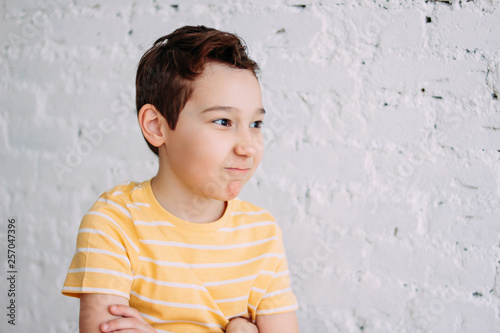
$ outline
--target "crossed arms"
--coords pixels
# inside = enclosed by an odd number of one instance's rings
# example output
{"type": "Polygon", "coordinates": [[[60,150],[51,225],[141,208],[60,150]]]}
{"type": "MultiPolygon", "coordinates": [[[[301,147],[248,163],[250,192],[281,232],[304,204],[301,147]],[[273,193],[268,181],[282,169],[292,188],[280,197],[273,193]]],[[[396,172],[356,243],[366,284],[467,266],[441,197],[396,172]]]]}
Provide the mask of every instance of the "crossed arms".
{"type": "MultiPolygon", "coordinates": [[[[82,294],[80,300],[80,333],[91,333],[112,332],[131,333],[135,332],[150,333],[157,333],[153,327],[146,323],[137,310],[130,308],[128,299],[119,296],[103,294],[82,294]]],[[[261,333],[273,333],[277,332],[298,333],[299,329],[295,312],[285,312],[287,313],[274,314],[257,316],[256,320],[257,328],[244,320],[232,320],[226,329],[226,333],[252,333],[256,332],[261,333]]]]}

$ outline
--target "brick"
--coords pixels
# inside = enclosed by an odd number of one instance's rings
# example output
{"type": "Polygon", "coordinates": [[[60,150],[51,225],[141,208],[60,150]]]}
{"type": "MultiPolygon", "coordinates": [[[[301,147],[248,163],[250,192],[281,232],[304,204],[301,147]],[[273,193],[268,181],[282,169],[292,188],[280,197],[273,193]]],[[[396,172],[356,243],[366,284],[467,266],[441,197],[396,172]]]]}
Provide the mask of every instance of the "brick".
{"type": "Polygon", "coordinates": [[[384,48],[392,48],[410,50],[416,51],[420,49],[424,40],[424,30],[425,22],[423,12],[419,10],[399,10],[395,13],[378,16],[379,21],[372,22],[367,28],[369,34],[371,30],[376,33],[377,25],[381,25],[380,34],[379,32],[380,47],[384,48]],[[386,20],[383,18],[389,18],[386,20]]]}
{"type": "Polygon", "coordinates": [[[72,141],[73,133],[76,137],[76,131],[72,130],[70,125],[65,124],[56,120],[44,118],[44,119],[35,118],[27,119],[22,119],[18,117],[9,117],[10,124],[8,128],[8,145],[12,148],[18,148],[42,151],[57,149],[63,149],[67,143],[72,141]],[[22,133],[29,133],[29,135],[25,135],[22,133]]]}
{"type": "Polygon", "coordinates": [[[443,8],[437,12],[435,23],[427,24],[430,37],[429,44],[434,47],[445,48],[466,48],[470,50],[477,49],[498,49],[500,46],[500,36],[494,32],[500,30],[500,23],[494,14],[485,14],[480,10],[471,10],[451,11],[443,8]]]}
{"type": "Polygon", "coordinates": [[[7,91],[0,91],[0,99],[4,103],[4,107],[3,111],[9,114],[27,118],[34,117],[37,112],[37,101],[43,102],[32,92],[28,91],[15,91],[12,90],[7,93],[7,91]]]}
{"type": "MultiPolygon", "coordinates": [[[[121,18],[108,19],[101,21],[97,21],[91,18],[78,18],[64,19],[55,19],[51,21],[52,32],[50,36],[52,39],[57,40],[61,43],[66,44],[73,44],[74,35],[79,33],[80,29],[85,28],[85,34],[80,35],[78,42],[78,46],[97,47],[104,47],[115,43],[126,38],[130,29],[128,25],[121,18]]],[[[115,10],[117,15],[119,11],[115,10]]]]}

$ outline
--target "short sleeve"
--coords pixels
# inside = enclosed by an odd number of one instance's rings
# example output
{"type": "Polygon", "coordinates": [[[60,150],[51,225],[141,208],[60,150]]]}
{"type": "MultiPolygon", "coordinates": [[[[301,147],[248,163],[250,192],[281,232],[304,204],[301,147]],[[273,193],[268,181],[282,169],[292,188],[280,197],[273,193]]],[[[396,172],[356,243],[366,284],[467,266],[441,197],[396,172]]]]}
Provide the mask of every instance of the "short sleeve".
{"type": "Polygon", "coordinates": [[[131,288],[133,280],[133,267],[137,263],[139,250],[138,239],[133,222],[125,206],[119,199],[103,195],[83,218],[79,230],[77,240],[77,248],[69,268],[68,273],[62,291],[63,295],[78,297],[83,293],[99,293],[116,295],[129,298],[131,288]]]}
{"type": "Polygon", "coordinates": [[[281,229],[277,225],[278,240],[277,244],[279,252],[281,256],[277,265],[272,279],[264,295],[257,308],[256,314],[259,315],[274,314],[298,310],[298,305],[297,300],[292,290],[290,280],[290,273],[288,267],[287,260],[282,240],[281,229]]]}

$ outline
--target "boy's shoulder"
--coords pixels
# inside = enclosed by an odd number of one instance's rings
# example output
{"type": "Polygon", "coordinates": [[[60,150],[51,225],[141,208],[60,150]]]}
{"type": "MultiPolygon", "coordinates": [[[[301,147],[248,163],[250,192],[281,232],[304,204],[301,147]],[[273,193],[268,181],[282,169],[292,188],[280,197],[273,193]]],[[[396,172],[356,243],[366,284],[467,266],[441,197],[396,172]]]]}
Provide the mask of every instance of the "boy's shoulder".
{"type": "Polygon", "coordinates": [[[132,201],[139,197],[144,197],[144,188],[148,184],[149,180],[141,182],[133,181],[127,181],[123,182],[104,192],[100,197],[101,198],[111,199],[112,198],[118,200],[125,201],[132,201]]]}
{"type": "Polygon", "coordinates": [[[90,210],[93,211],[98,211],[119,210],[128,216],[131,215],[125,212],[133,208],[141,208],[150,207],[150,199],[146,189],[148,185],[149,180],[141,182],[131,181],[123,182],[109,189],[100,195],[90,210]]]}

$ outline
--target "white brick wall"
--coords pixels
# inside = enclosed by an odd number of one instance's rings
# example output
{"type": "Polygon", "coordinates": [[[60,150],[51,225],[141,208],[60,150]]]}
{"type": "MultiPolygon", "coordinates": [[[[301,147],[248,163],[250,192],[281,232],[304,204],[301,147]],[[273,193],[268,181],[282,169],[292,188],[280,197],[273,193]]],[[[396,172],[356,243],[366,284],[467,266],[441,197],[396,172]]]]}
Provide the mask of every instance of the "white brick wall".
{"type": "Polygon", "coordinates": [[[251,55],[261,64],[267,122],[267,150],[263,165],[241,196],[271,210],[282,225],[297,295],[302,305],[298,315],[302,332],[497,332],[500,326],[500,279],[499,275],[500,233],[500,101],[500,24],[500,3],[494,0],[408,1],[363,0],[357,1],[195,1],[5,0],[0,2],[0,151],[1,239],[0,332],[76,332],[79,302],[59,294],[73,252],[79,220],[99,194],[124,179],[142,180],[154,175],[157,162],[144,143],[136,123],[133,97],[135,70],[140,57],[156,38],[186,24],[203,24],[238,33],[248,43],[251,55]],[[6,243],[7,217],[17,216],[17,326],[7,325],[6,243]]]}

